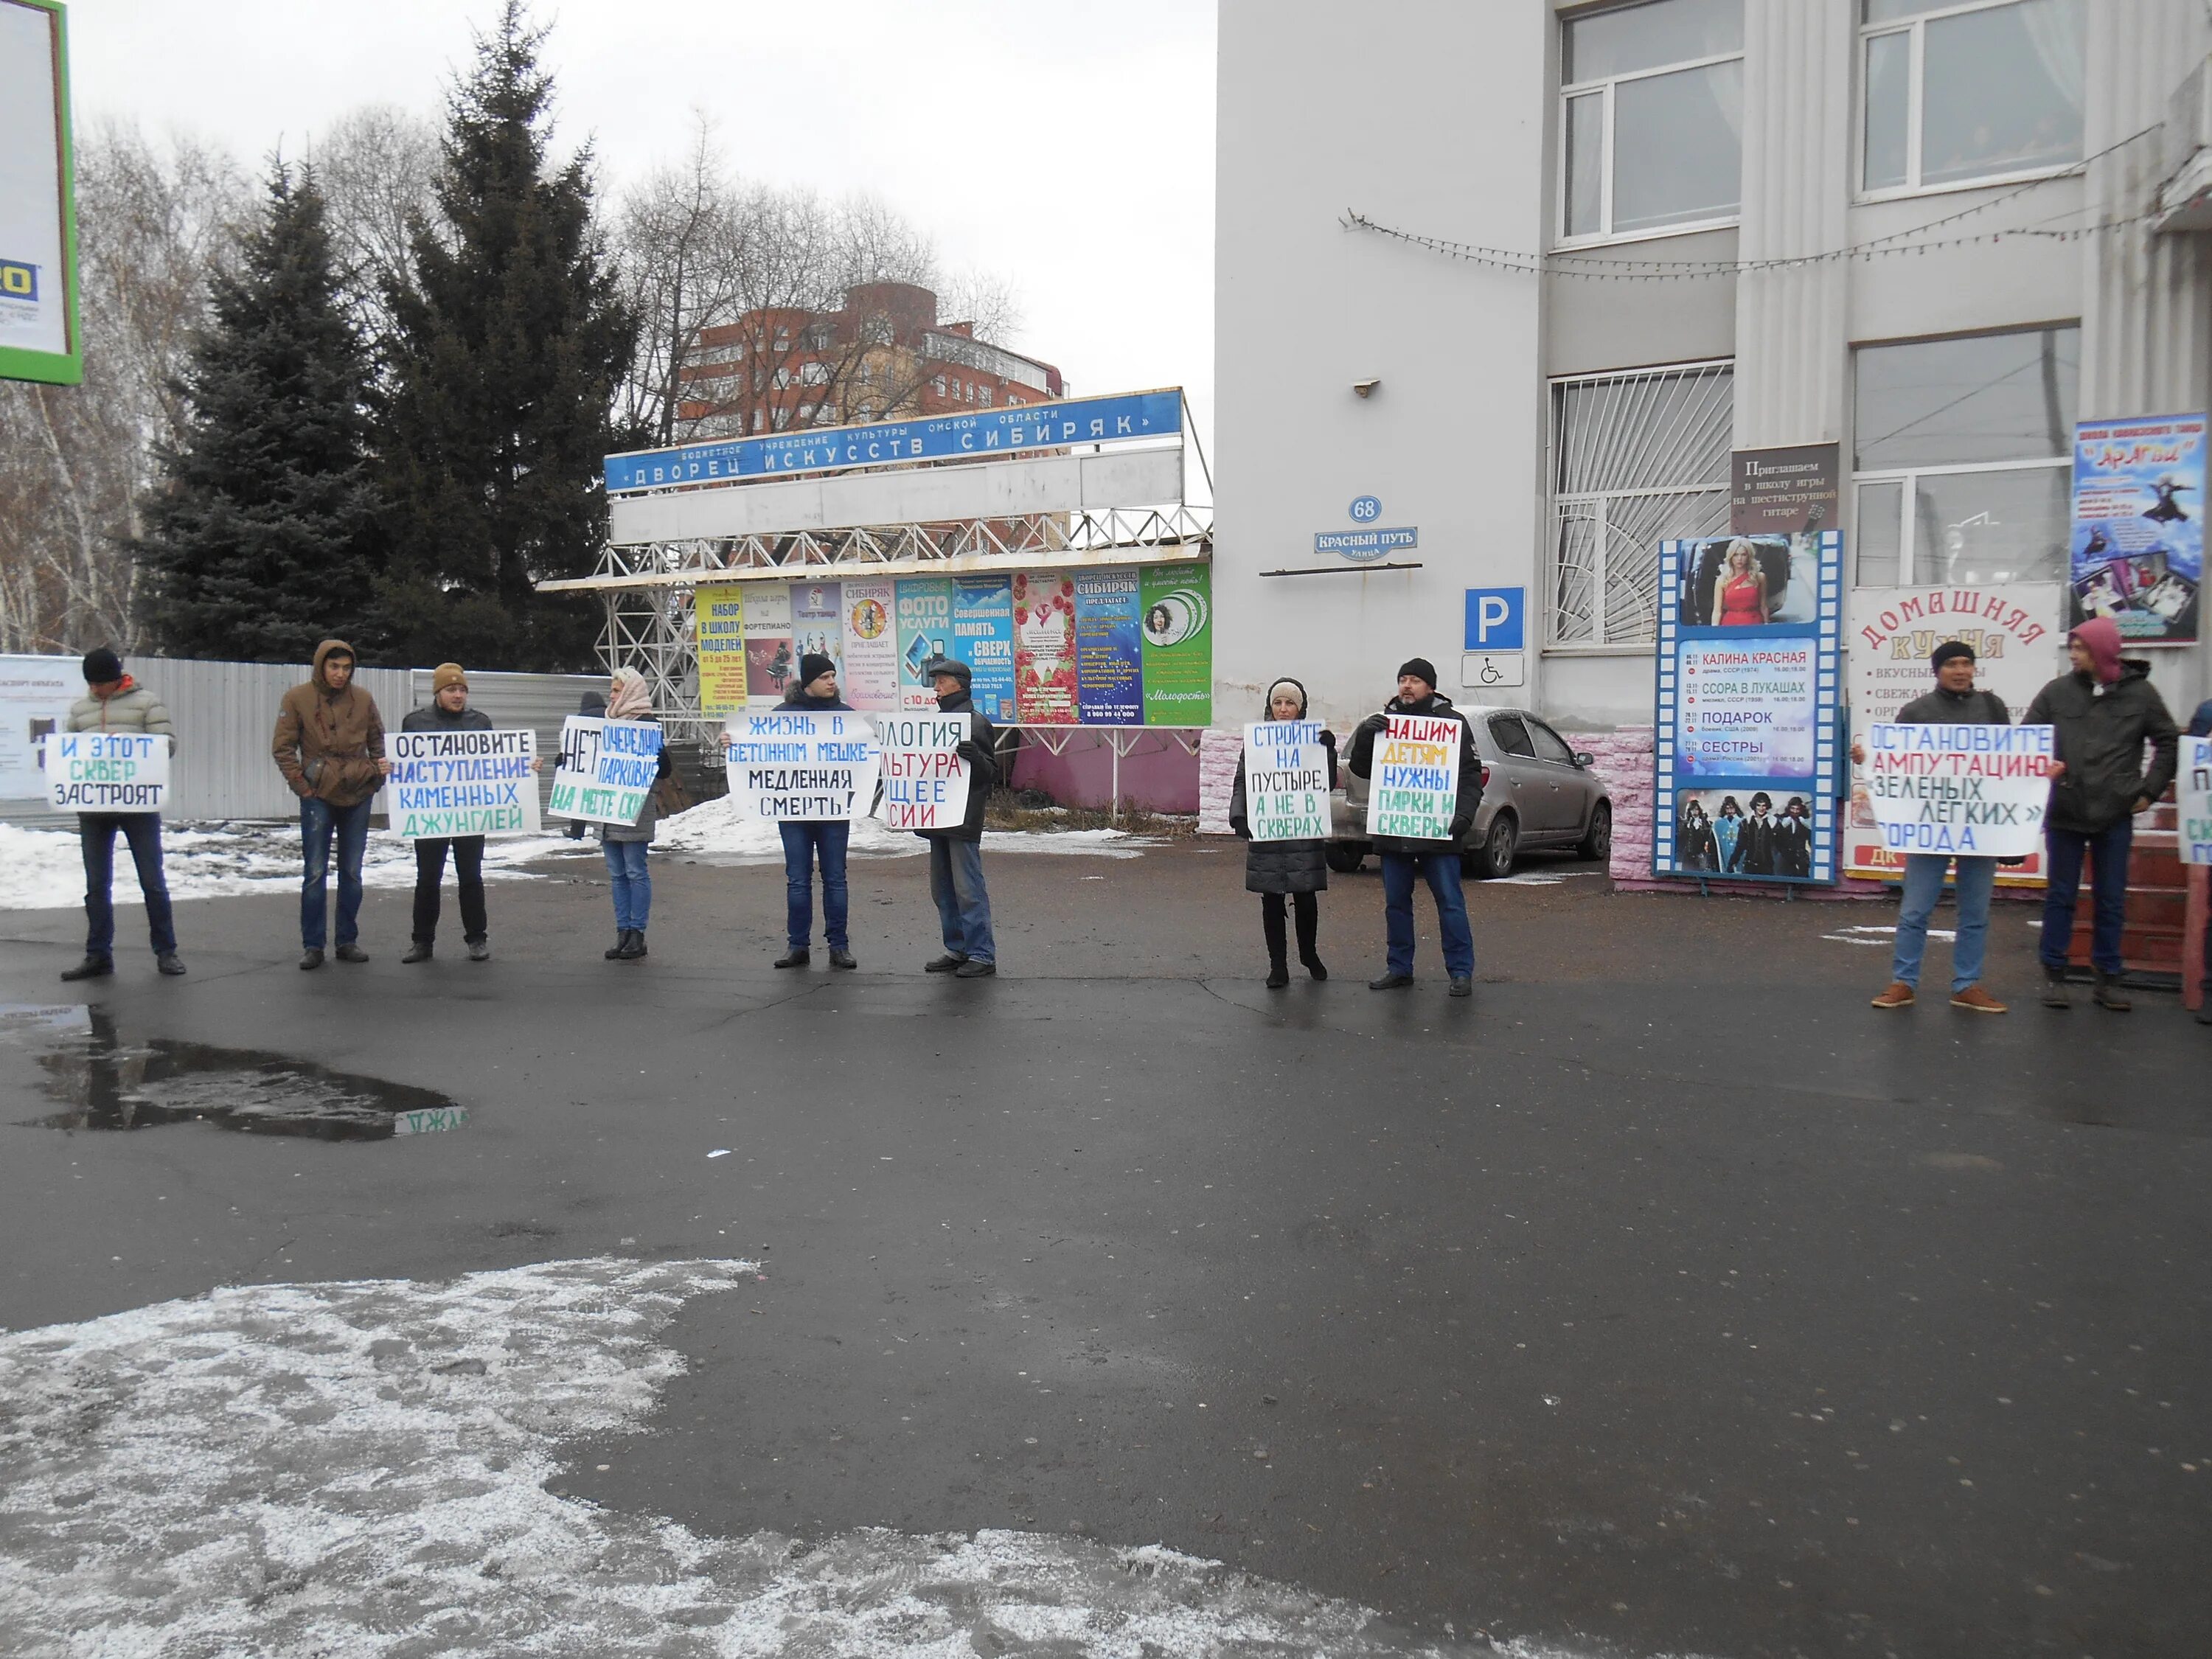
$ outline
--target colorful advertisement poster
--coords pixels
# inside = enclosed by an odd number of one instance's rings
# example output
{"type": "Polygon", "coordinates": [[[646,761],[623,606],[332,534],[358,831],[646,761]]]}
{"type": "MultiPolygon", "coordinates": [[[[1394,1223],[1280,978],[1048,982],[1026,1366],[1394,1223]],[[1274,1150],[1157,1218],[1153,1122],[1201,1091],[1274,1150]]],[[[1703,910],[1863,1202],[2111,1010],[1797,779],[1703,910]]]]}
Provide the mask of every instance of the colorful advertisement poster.
{"type": "Polygon", "coordinates": [[[1144,724],[1139,608],[1139,582],[1134,569],[1087,572],[1074,577],[1075,626],[1079,718],[1081,723],[1133,726],[1144,724]]]}
{"type": "Polygon", "coordinates": [[[1732,452],[1730,528],[1737,535],[1799,535],[1837,526],[1839,495],[1839,445],[1829,443],[1732,452]]]}
{"type": "Polygon", "coordinates": [[[110,814],[161,812],[165,808],[170,771],[169,736],[118,732],[58,732],[46,741],[46,771],[49,806],[54,811],[110,814]]]}
{"type": "Polygon", "coordinates": [[[662,732],[657,723],[573,715],[565,719],[554,781],[546,811],[556,817],[622,825],[636,824],[657,777],[662,732]]]}
{"type": "Polygon", "coordinates": [[[975,709],[997,724],[1016,723],[1013,605],[1010,580],[999,576],[964,576],[954,578],[952,608],[953,656],[968,663],[972,672],[971,696],[975,709]]]}
{"type": "Polygon", "coordinates": [[[2024,856],[2039,845],[2056,751],[2055,728],[2046,726],[1881,723],[1867,727],[1863,738],[1869,794],[1887,848],[1900,857],[1915,854],[2002,858],[2024,856]]]}
{"type": "MultiPolygon", "coordinates": [[[[1893,720],[1905,705],[1936,689],[1930,654],[1942,642],[1961,641],[1977,653],[1976,684],[2000,697],[2015,720],[2045,683],[2063,669],[2061,584],[2010,583],[1984,586],[1857,588],[1850,593],[1849,692],[1851,728],[1856,732],[1875,722],[1893,720]]],[[[1863,878],[1894,880],[1902,877],[1902,856],[1888,850],[1867,794],[1864,769],[1857,769],[1844,829],[1844,873],[1863,878]]],[[[2043,852],[2038,845],[2022,863],[1996,872],[2002,884],[2041,885],[2043,852]]]]}
{"type": "Polygon", "coordinates": [[[842,684],[847,702],[860,709],[873,712],[892,712],[899,707],[899,656],[894,616],[896,589],[892,580],[846,581],[840,583],[843,647],[842,684]]]}
{"type": "Polygon", "coordinates": [[[2197,640],[2199,592],[2203,574],[2203,524],[2207,465],[2207,417],[2194,414],[2079,422],[2073,468],[2069,627],[2093,617],[2110,617],[2130,645],[2185,644],[2197,640]]]}
{"type": "Polygon", "coordinates": [[[1457,808],[1459,768],[1464,726],[1459,719],[1389,714],[1386,729],[1375,744],[1367,821],[1370,836],[1447,841],[1457,808]]]}
{"type": "Polygon", "coordinates": [[[1145,568],[1140,577],[1144,725],[1202,729],[1212,723],[1212,690],[1210,567],[1203,564],[1177,564],[1145,568]]]}
{"type": "Polygon", "coordinates": [[[1020,723],[1026,725],[1074,724],[1078,720],[1078,686],[1074,611],[1075,578],[1048,572],[1016,573],[1012,582],[1014,626],[1017,711],[1020,723]]]}
{"type": "Polygon", "coordinates": [[[2177,840],[2181,862],[2192,865],[2212,865],[2212,738],[2183,736],[2179,741],[2179,768],[2177,775],[2178,829],[2177,840]]]}
{"type": "Polygon", "coordinates": [[[859,713],[754,709],[732,718],[725,735],[725,758],[730,793],[743,817],[775,822],[849,821],[866,815],[872,805],[881,754],[870,720],[859,713]]]}
{"type": "Polygon", "coordinates": [[[951,578],[908,578],[897,580],[896,604],[899,685],[898,709],[902,712],[934,712],[938,705],[932,679],[922,672],[928,661],[936,657],[952,657],[951,578]]]}
{"type": "Polygon", "coordinates": [[[747,702],[743,585],[731,584],[698,587],[694,593],[695,640],[698,665],[700,702],[702,714],[715,719],[743,708],[747,702]]]}
{"type": "Polygon", "coordinates": [[[793,581],[787,588],[795,653],[800,655],[817,653],[830,657],[836,665],[842,684],[844,675],[842,584],[835,581],[793,581]]]}
{"type": "Polygon", "coordinates": [[[1331,833],[1328,752],[1322,744],[1319,721],[1248,722],[1243,733],[1245,822],[1251,841],[1259,842],[1328,838],[1331,833]]]}
{"type": "Polygon", "coordinates": [[[744,629],[747,704],[751,707],[771,706],[781,701],[796,667],[788,589],[782,582],[752,583],[744,597],[744,629]]]}
{"type": "Polygon", "coordinates": [[[877,723],[882,750],[882,818],[887,828],[917,831],[959,827],[965,820],[971,776],[969,763],[957,752],[969,736],[969,721],[965,713],[953,714],[893,715],[877,723]]]}
{"type": "Polygon", "coordinates": [[[386,808],[392,828],[404,840],[536,833],[541,829],[540,805],[534,766],[536,733],[527,729],[386,732],[386,757],[392,765],[387,779],[386,808]]]}
{"type": "Polygon", "coordinates": [[[1725,538],[1662,544],[1656,658],[1653,870],[1656,876],[1717,876],[1765,880],[1833,883],[1841,842],[1837,808],[1842,634],[1842,537],[1836,532],[1784,538],[1725,538]]]}
{"type": "Polygon", "coordinates": [[[10,655],[0,658],[0,799],[30,800],[44,796],[47,787],[40,769],[40,753],[48,737],[66,725],[70,707],[85,691],[77,659],[52,656],[10,655]]]}

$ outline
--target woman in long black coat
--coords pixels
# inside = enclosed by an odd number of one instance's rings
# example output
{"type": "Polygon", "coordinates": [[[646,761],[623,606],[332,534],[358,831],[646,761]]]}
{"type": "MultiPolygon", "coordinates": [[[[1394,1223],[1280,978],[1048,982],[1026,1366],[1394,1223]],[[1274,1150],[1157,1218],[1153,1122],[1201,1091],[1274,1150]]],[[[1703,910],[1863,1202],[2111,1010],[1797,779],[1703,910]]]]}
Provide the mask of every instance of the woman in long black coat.
{"type": "MultiPolygon", "coordinates": [[[[1288,985],[1285,898],[1289,896],[1295,911],[1299,960],[1315,981],[1326,980],[1328,972],[1317,954],[1317,893],[1328,887],[1326,842],[1321,839],[1250,842],[1244,761],[1240,757],[1231,798],[1230,821],[1236,834],[1248,840],[1245,888],[1261,896],[1262,924],[1271,963],[1267,986],[1276,989],[1288,985]]],[[[1296,679],[1281,678],[1269,686],[1266,719],[1280,721],[1305,720],[1308,701],[1304,687],[1296,679]]],[[[1338,778],[1334,734],[1324,726],[1320,737],[1326,753],[1329,787],[1335,788],[1338,778]]]]}

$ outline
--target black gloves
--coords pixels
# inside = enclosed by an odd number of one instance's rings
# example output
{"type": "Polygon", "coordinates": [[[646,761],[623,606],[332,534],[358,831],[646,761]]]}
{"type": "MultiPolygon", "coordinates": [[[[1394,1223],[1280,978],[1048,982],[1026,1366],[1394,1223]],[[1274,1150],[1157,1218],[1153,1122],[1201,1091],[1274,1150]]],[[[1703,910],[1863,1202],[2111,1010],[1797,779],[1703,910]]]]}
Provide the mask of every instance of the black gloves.
{"type": "Polygon", "coordinates": [[[1381,712],[1369,715],[1355,730],[1372,735],[1379,735],[1387,730],[1388,716],[1381,712]]]}
{"type": "Polygon", "coordinates": [[[1472,817],[1463,813],[1454,816],[1450,822],[1449,831],[1449,839],[1456,841],[1463,837],[1472,827],[1472,817]]]}

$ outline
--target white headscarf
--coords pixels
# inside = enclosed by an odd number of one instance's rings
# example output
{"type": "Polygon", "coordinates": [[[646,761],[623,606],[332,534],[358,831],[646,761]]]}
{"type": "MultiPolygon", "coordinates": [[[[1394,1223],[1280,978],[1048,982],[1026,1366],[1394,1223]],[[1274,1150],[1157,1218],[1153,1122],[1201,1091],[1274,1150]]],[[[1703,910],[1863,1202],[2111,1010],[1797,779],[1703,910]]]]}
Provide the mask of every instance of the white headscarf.
{"type": "Polygon", "coordinates": [[[615,670],[611,678],[611,691],[605,714],[607,719],[637,720],[652,716],[653,709],[649,690],[642,674],[634,667],[623,666],[615,670]]]}

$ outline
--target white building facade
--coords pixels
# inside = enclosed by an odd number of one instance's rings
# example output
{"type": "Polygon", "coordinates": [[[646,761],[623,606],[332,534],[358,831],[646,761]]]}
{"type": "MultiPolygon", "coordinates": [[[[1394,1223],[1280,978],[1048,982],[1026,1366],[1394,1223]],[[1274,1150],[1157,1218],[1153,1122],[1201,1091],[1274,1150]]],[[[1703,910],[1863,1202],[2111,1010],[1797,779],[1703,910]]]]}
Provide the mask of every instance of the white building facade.
{"type": "MultiPolygon", "coordinates": [[[[1380,705],[1403,658],[1427,656],[1461,701],[1527,702],[1572,729],[1650,721],[1658,543],[1728,530],[1731,450],[1838,444],[1841,515],[1853,584],[2066,580],[2072,433],[2079,419],[2203,411],[2212,400],[2212,275],[2199,222],[2210,25],[2203,0],[1659,0],[1577,5],[1544,0],[1221,0],[1217,144],[1216,720],[1233,724],[1274,675],[1303,678],[1321,715],[1341,726],[1380,705]],[[1466,656],[1468,590],[1525,592],[1522,655],[1466,656]],[[1462,675],[1520,673],[1523,683],[1462,688],[1462,675]]],[[[2184,719],[2212,681],[2205,643],[2144,649],[2167,701],[2184,719]]]]}

